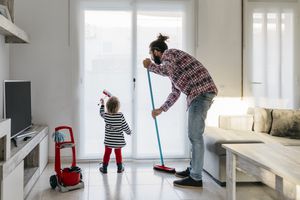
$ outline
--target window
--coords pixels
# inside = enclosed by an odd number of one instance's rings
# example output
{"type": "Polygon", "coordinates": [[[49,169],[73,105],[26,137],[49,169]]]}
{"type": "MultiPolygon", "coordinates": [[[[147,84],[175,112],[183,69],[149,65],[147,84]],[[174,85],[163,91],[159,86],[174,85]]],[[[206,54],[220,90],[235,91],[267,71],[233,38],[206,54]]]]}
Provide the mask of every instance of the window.
{"type": "Polygon", "coordinates": [[[281,3],[267,3],[253,2],[248,4],[246,23],[247,25],[246,31],[248,35],[246,44],[247,48],[246,53],[247,78],[249,87],[253,97],[255,106],[280,107],[292,108],[294,105],[294,80],[293,76],[294,70],[294,9],[293,11],[294,3],[289,3],[285,4],[281,3]]]}
{"type": "MultiPolygon", "coordinates": [[[[81,44],[81,70],[80,75],[82,82],[81,102],[80,137],[80,158],[101,158],[104,151],[104,122],[100,117],[98,104],[102,90],[106,89],[119,98],[121,103],[121,110],[134,133],[130,136],[124,136],[127,144],[123,152],[124,157],[131,158],[155,158],[159,156],[153,119],[151,117],[151,104],[146,71],[142,65],[142,61],[145,57],[149,57],[149,45],[156,37],[159,32],[170,36],[169,48],[179,48],[193,53],[192,44],[193,44],[192,33],[193,10],[192,1],[147,1],[131,4],[125,1],[120,3],[113,1],[88,3],[81,2],[80,25],[82,31],[80,36],[81,44]]],[[[188,145],[186,129],[185,114],[186,103],[183,95],[169,112],[163,114],[158,120],[162,144],[165,157],[188,157],[188,145]]],[[[152,78],[156,107],[160,106],[167,97],[171,90],[171,84],[170,80],[152,73],[152,78]]]]}

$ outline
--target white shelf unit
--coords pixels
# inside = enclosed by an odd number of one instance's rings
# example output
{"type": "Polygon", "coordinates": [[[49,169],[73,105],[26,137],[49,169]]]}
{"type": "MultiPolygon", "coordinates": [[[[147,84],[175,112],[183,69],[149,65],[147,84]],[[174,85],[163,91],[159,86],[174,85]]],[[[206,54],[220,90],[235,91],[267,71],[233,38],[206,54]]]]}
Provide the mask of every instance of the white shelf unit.
{"type": "MultiPolygon", "coordinates": [[[[8,135],[8,133],[10,134],[10,119],[6,120],[1,120],[0,118],[0,162],[6,161],[10,156],[10,135],[8,135]]],[[[1,171],[0,173],[1,175],[1,171]]]]}
{"type": "MultiPolygon", "coordinates": [[[[42,126],[36,125],[31,128],[37,133],[29,139],[25,141],[21,141],[17,147],[10,143],[10,156],[8,159],[0,161],[0,200],[22,200],[26,197],[37,180],[45,168],[48,162],[48,126],[42,126]]],[[[10,129],[10,120],[8,124],[6,120],[1,122],[0,123],[0,134],[3,130],[7,130],[8,125],[10,129]],[[3,123],[6,123],[6,129],[3,128],[3,123]]],[[[11,132],[6,132],[6,138],[10,138],[10,133],[11,132]]],[[[10,140],[6,142],[11,143],[10,139],[10,140]]]]}
{"type": "Polygon", "coordinates": [[[18,27],[12,22],[6,18],[4,16],[0,15],[0,34],[6,36],[5,39],[6,43],[29,43],[29,37],[26,32],[25,32],[21,29],[18,27]]]}

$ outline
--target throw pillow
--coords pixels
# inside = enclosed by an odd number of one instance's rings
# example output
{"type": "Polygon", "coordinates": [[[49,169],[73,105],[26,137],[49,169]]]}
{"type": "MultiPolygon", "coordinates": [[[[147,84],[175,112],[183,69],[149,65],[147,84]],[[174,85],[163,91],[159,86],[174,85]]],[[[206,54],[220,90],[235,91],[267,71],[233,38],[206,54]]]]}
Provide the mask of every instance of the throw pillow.
{"type": "Polygon", "coordinates": [[[271,116],[272,109],[262,108],[257,108],[259,107],[255,108],[254,109],[254,132],[258,132],[269,133],[271,129],[272,121],[272,114],[271,116]]]}
{"type": "Polygon", "coordinates": [[[296,111],[294,111],[294,120],[291,136],[291,138],[296,139],[300,139],[300,111],[298,110],[296,111]]]}
{"type": "Polygon", "coordinates": [[[296,138],[300,138],[300,111],[288,110],[278,109],[274,109],[272,113],[273,122],[272,124],[272,128],[270,134],[273,136],[287,137],[296,138]]]}

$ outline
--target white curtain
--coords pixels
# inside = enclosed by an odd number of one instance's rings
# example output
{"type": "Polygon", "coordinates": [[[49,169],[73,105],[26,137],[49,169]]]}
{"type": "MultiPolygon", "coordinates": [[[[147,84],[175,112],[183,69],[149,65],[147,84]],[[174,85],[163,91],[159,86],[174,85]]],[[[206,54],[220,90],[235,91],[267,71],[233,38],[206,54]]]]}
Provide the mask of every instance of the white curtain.
{"type": "Polygon", "coordinates": [[[294,46],[295,40],[294,36],[295,24],[294,23],[296,3],[291,2],[287,3],[276,1],[261,2],[257,1],[253,2],[249,0],[246,4],[246,21],[245,25],[246,51],[245,59],[246,63],[245,78],[249,93],[253,98],[254,102],[254,106],[294,108],[294,89],[295,82],[294,78],[295,64],[295,50],[294,46]]]}

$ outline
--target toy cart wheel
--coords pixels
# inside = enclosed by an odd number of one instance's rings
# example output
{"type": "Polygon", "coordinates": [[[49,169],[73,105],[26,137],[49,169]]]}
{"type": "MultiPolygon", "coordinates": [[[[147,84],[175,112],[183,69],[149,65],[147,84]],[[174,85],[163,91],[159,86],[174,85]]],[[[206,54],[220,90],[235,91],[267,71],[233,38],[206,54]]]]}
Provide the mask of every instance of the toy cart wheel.
{"type": "Polygon", "coordinates": [[[50,178],[50,185],[52,189],[55,189],[57,186],[57,180],[56,175],[52,175],[50,178]]]}

